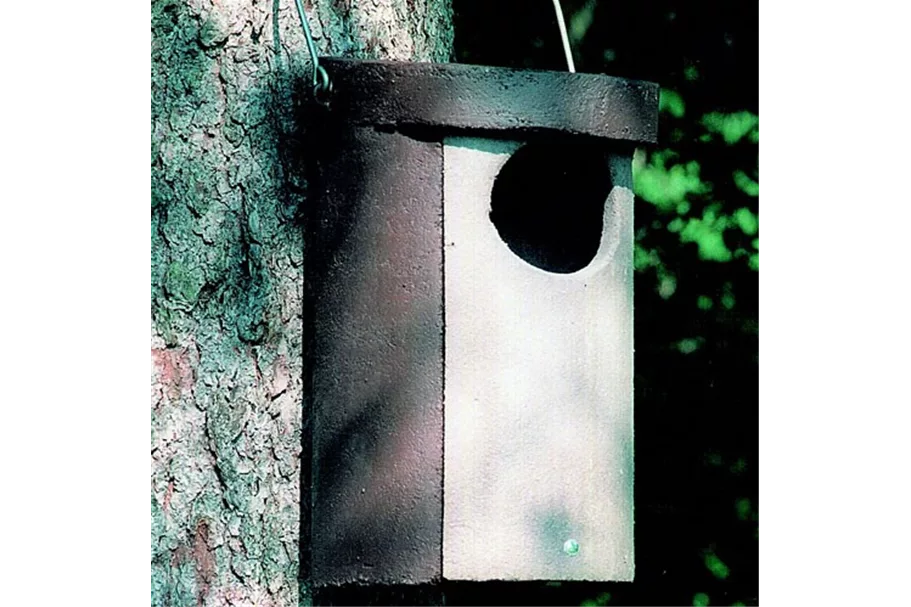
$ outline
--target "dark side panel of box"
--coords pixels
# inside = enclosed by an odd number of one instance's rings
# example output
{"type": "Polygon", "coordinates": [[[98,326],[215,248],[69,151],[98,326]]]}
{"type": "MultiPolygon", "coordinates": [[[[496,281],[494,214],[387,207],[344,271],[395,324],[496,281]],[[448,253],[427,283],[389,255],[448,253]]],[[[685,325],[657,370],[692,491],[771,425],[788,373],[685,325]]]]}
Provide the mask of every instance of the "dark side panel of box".
{"type": "Polygon", "coordinates": [[[354,583],[425,583],[441,578],[442,458],[442,150],[441,142],[424,142],[367,128],[342,129],[324,143],[319,202],[308,210],[305,327],[311,387],[312,433],[312,579],[317,585],[354,583]]]}

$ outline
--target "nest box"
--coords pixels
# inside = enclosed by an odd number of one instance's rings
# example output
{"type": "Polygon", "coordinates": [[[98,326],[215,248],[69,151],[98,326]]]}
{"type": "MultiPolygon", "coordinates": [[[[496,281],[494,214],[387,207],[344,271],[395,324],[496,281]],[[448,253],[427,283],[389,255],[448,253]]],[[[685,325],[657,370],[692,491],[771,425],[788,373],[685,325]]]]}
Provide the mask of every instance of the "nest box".
{"type": "Polygon", "coordinates": [[[477,66],[322,59],[335,90],[318,122],[316,200],[307,211],[305,286],[306,387],[312,434],[311,576],[317,585],[350,583],[419,583],[446,580],[631,580],[633,576],[633,228],[632,157],[634,145],[656,141],[658,86],[601,75],[512,70],[477,66]]]}

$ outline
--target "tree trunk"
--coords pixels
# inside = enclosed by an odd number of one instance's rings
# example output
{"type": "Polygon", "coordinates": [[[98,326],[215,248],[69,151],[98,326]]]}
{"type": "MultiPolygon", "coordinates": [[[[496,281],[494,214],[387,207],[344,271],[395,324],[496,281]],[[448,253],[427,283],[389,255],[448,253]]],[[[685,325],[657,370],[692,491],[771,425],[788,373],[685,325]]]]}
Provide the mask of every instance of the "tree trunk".
{"type": "MultiPolygon", "coordinates": [[[[306,181],[299,167],[308,142],[297,121],[300,83],[309,80],[309,60],[293,0],[152,0],[152,264],[152,471],[151,475],[152,605],[293,605],[310,602],[306,579],[299,584],[299,541],[301,464],[309,466],[309,453],[301,453],[302,403],[302,325],[303,245],[300,218],[305,209],[306,181]]],[[[452,45],[450,0],[319,0],[305,3],[318,50],[326,55],[423,61],[448,61],[452,45]]]]}

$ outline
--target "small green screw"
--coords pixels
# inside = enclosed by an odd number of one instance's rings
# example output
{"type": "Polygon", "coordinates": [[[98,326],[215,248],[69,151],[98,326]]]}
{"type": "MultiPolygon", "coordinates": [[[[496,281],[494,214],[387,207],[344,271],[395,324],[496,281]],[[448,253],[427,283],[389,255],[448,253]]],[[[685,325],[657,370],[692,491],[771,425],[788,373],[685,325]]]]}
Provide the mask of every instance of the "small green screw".
{"type": "Polygon", "coordinates": [[[564,542],[563,549],[564,553],[570,556],[574,556],[578,554],[580,547],[579,543],[574,539],[569,539],[564,542]]]}

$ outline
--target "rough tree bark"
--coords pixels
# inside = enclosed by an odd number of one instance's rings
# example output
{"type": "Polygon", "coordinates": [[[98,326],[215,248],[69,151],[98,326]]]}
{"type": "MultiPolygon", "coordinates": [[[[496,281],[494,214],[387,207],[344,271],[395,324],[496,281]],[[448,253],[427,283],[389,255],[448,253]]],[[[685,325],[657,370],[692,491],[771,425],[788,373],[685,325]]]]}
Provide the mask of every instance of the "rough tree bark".
{"type": "MultiPolygon", "coordinates": [[[[152,393],[151,549],[152,606],[309,604],[309,586],[299,578],[300,469],[310,455],[301,452],[302,286],[303,282],[301,214],[306,212],[306,179],[299,166],[308,142],[298,122],[296,80],[309,77],[308,60],[293,0],[152,0],[152,151],[151,273],[152,393]]],[[[452,48],[451,0],[321,0],[304,2],[320,53],[365,58],[448,61],[452,48]]]]}

